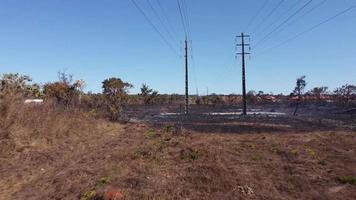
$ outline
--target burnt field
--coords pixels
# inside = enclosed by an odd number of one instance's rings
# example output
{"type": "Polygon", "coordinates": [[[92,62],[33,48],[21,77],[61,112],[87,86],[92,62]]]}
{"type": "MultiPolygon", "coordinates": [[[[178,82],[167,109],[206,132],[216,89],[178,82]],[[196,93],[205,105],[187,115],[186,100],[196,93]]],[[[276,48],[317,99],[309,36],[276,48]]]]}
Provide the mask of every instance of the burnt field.
{"type": "Polygon", "coordinates": [[[7,114],[1,117],[1,132],[0,199],[78,199],[83,200],[106,199],[260,199],[355,199],[356,163],[356,146],[355,115],[340,107],[308,105],[301,106],[297,116],[293,116],[293,106],[286,104],[268,104],[250,107],[247,117],[242,115],[240,106],[206,105],[191,105],[191,114],[187,116],[180,114],[182,107],[178,105],[133,105],[125,107],[126,122],[114,122],[101,118],[95,118],[79,110],[63,110],[53,109],[50,105],[30,106],[8,105],[7,114]]]}
{"type": "Polygon", "coordinates": [[[277,132],[281,131],[288,132],[298,131],[303,132],[336,129],[345,129],[356,130],[356,110],[351,108],[345,108],[341,106],[330,104],[319,105],[310,103],[302,106],[299,110],[298,115],[294,116],[293,113],[294,107],[289,103],[275,103],[271,104],[266,104],[254,105],[249,107],[247,116],[243,116],[241,106],[233,105],[190,105],[188,117],[184,115],[184,106],[180,105],[141,105],[131,106],[126,109],[127,116],[133,121],[150,123],[156,125],[172,124],[189,129],[202,132],[241,133],[266,132],[277,132]]]}

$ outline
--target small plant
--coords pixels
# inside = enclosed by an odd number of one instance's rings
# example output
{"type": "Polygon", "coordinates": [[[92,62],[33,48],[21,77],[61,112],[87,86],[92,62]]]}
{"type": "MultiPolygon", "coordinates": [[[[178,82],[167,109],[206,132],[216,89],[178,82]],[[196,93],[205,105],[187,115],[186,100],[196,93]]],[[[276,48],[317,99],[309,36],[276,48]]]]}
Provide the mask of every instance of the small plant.
{"type": "Polygon", "coordinates": [[[333,137],[337,135],[336,134],[335,132],[331,132],[327,135],[329,135],[329,137],[333,137]]]}
{"type": "Polygon", "coordinates": [[[154,147],[156,151],[161,151],[169,145],[163,140],[161,140],[159,141],[154,143],[154,147]]]}
{"type": "Polygon", "coordinates": [[[158,96],[158,91],[153,91],[153,89],[150,89],[148,85],[144,84],[143,84],[141,88],[141,93],[139,95],[143,97],[143,101],[145,105],[147,105],[153,103],[154,101],[158,96]]]}
{"type": "Polygon", "coordinates": [[[327,165],[326,161],[324,160],[319,160],[318,163],[319,164],[323,166],[327,165]]]}
{"type": "Polygon", "coordinates": [[[271,149],[270,147],[270,151],[274,152],[275,153],[280,153],[281,151],[276,144],[272,144],[271,149]]]}
{"type": "Polygon", "coordinates": [[[298,149],[294,149],[290,152],[295,156],[299,155],[299,150],[298,149]]]}
{"type": "Polygon", "coordinates": [[[79,199],[82,200],[90,200],[94,199],[97,195],[95,190],[91,190],[84,193],[84,195],[79,199]]]}
{"type": "Polygon", "coordinates": [[[164,132],[168,133],[172,133],[174,129],[174,126],[172,125],[166,125],[164,128],[164,132]]]}
{"type": "Polygon", "coordinates": [[[202,151],[200,151],[196,149],[187,148],[189,149],[181,150],[180,155],[181,159],[184,160],[196,160],[204,155],[204,152],[202,151]]]}
{"type": "Polygon", "coordinates": [[[256,145],[254,144],[249,144],[249,147],[252,149],[256,149],[256,145]]]}
{"type": "Polygon", "coordinates": [[[316,152],[312,149],[308,148],[305,150],[309,153],[308,154],[314,157],[316,156],[316,152]]]}
{"type": "Polygon", "coordinates": [[[111,182],[111,177],[109,176],[105,176],[101,177],[98,181],[97,180],[96,187],[100,187],[105,185],[111,182]]]}
{"type": "Polygon", "coordinates": [[[133,157],[133,159],[146,158],[150,156],[150,152],[148,150],[141,148],[137,148],[133,153],[132,159],[133,157]]]}
{"type": "Polygon", "coordinates": [[[263,159],[263,156],[258,154],[256,154],[252,156],[252,160],[255,161],[259,161],[263,159]]]}
{"type": "Polygon", "coordinates": [[[149,139],[155,138],[159,136],[159,134],[158,134],[153,130],[149,130],[145,135],[146,138],[149,139]]]}
{"type": "Polygon", "coordinates": [[[356,185],[356,176],[351,176],[351,175],[349,176],[345,176],[339,177],[337,178],[339,182],[344,183],[342,184],[347,184],[356,185]]]}

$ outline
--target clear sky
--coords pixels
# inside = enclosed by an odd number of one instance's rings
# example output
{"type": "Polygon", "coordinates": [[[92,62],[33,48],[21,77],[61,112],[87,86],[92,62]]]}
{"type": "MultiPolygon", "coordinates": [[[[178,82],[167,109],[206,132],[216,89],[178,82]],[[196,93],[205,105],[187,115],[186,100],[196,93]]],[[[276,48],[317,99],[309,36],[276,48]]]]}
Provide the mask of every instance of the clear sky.
{"type": "MultiPolygon", "coordinates": [[[[86,91],[101,92],[101,82],[107,77],[118,77],[135,85],[132,94],[138,91],[143,82],[162,93],[184,93],[183,43],[184,33],[176,0],[149,0],[165,26],[162,25],[146,0],[135,0],[157,28],[178,53],[173,52],[130,0],[0,0],[0,73],[15,72],[31,75],[35,81],[42,83],[56,80],[58,71],[63,70],[74,75],[74,79],[84,79],[87,83],[86,91]],[[170,30],[171,38],[166,29],[170,30]]],[[[235,36],[243,31],[251,35],[251,59],[247,59],[247,89],[261,90],[276,93],[290,93],[298,76],[307,75],[308,89],[315,86],[328,86],[332,89],[346,83],[356,84],[356,8],[281,46],[270,49],[291,37],[356,4],[356,0],[311,0],[286,0],[269,16],[270,12],[277,6],[280,0],[270,0],[265,4],[265,0],[185,0],[190,27],[190,38],[193,50],[193,61],[190,56],[190,93],[195,95],[197,88],[202,95],[207,91],[222,94],[241,93],[241,59],[235,60],[235,36]],[[279,29],[278,26],[306,3],[305,7],[279,29]],[[265,41],[263,38],[277,28],[265,41]]]]}

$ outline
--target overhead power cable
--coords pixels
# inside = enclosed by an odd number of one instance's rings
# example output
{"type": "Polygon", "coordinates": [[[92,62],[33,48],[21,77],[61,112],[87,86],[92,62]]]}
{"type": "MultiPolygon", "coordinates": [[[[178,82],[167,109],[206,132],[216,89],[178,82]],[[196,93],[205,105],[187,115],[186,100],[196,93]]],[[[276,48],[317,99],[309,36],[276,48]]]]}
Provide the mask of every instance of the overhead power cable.
{"type": "Polygon", "coordinates": [[[286,28],[287,27],[295,23],[301,19],[305,16],[309,14],[315,10],[320,7],[328,1],[326,0],[324,0],[320,2],[304,13],[300,16],[294,20],[287,24],[283,27],[274,33],[276,34],[280,32],[286,28]]]}
{"type": "Polygon", "coordinates": [[[131,1],[134,5],[144,17],[147,21],[157,33],[166,44],[175,54],[179,55],[179,54],[168,41],[155,25],[146,14],[141,8],[135,1],[136,0],[131,0],[131,1]]]}
{"type": "Polygon", "coordinates": [[[258,9],[256,13],[251,19],[247,25],[245,29],[247,31],[259,15],[266,6],[269,0],[265,0],[261,7],[258,9]]]}
{"type": "Polygon", "coordinates": [[[356,4],[355,4],[346,9],[341,11],[334,15],[319,23],[297,34],[280,43],[279,44],[272,47],[264,51],[260,54],[258,55],[262,55],[261,54],[271,50],[275,48],[277,48],[296,39],[305,34],[310,32],[323,25],[346,13],[356,8],[356,4]]]}
{"type": "MultiPolygon", "coordinates": [[[[320,7],[328,1],[326,0],[324,0],[320,2],[313,7],[297,18],[291,22],[287,24],[284,28],[289,26],[293,24],[301,19],[305,16],[309,14],[315,10],[320,7]]],[[[282,30],[278,31],[279,32],[282,30]]]]}
{"type": "Polygon", "coordinates": [[[169,27],[172,31],[175,37],[176,36],[177,38],[177,33],[175,27],[176,26],[173,26],[170,19],[165,11],[165,10],[162,5],[160,1],[161,0],[156,0],[156,2],[164,17],[164,18],[166,21],[169,27]]]}
{"type": "Polygon", "coordinates": [[[288,9],[284,10],[286,11],[284,12],[277,17],[275,18],[277,19],[267,25],[260,31],[258,32],[267,32],[265,31],[272,27],[281,19],[287,14],[289,14],[291,10],[293,10],[300,2],[301,1],[297,1],[293,4],[288,9]]]}
{"type": "Polygon", "coordinates": [[[268,12],[270,13],[265,17],[264,18],[256,27],[252,32],[251,35],[253,35],[261,26],[262,28],[262,26],[274,13],[283,3],[286,0],[280,0],[276,6],[270,11],[272,12],[268,12]]]}
{"type": "Polygon", "coordinates": [[[165,30],[172,40],[175,40],[174,36],[170,33],[172,32],[167,27],[163,21],[161,17],[154,7],[151,3],[150,0],[147,0],[149,6],[155,15],[157,19],[158,19],[162,26],[165,30]]]}
{"type": "Polygon", "coordinates": [[[190,38],[191,36],[191,29],[189,16],[188,12],[188,8],[185,0],[180,0],[182,1],[183,13],[185,18],[185,22],[187,26],[188,37],[190,38]]]}
{"type": "Polygon", "coordinates": [[[268,40],[272,34],[282,27],[285,24],[289,21],[295,16],[308,6],[313,0],[310,0],[307,2],[301,7],[297,10],[285,20],[270,32],[257,42],[253,47],[255,47],[262,43],[263,42],[268,40]]]}
{"type": "Polygon", "coordinates": [[[177,0],[177,1],[179,12],[181,19],[182,24],[184,31],[184,32],[187,37],[187,29],[185,21],[182,10],[182,8],[180,0],[177,0]]]}

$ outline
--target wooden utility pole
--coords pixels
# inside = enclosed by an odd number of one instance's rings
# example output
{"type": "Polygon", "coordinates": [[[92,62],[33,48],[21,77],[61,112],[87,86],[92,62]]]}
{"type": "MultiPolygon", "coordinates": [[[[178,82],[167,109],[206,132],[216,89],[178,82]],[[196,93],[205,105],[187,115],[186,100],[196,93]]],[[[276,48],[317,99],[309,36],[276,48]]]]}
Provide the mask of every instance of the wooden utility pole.
{"type": "Polygon", "coordinates": [[[242,49],[241,53],[237,53],[238,55],[242,55],[242,88],[243,106],[243,115],[247,115],[247,111],[246,94],[246,84],[245,67],[245,55],[250,54],[245,52],[245,46],[249,46],[249,44],[245,44],[244,38],[245,39],[247,37],[251,37],[248,35],[244,35],[244,33],[241,33],[241,35],[236,37],[241,38],[241,44],[237,44],[237,46],[241,46],[242,48],[242,49]]]}
{"type": "Polygon", "coordinates": [[[188,45],[187,36],[185,39],[185,114],[188,115],[189,113],[189,102],[188,97],[189,99],[188,88],[188,45]]]}

